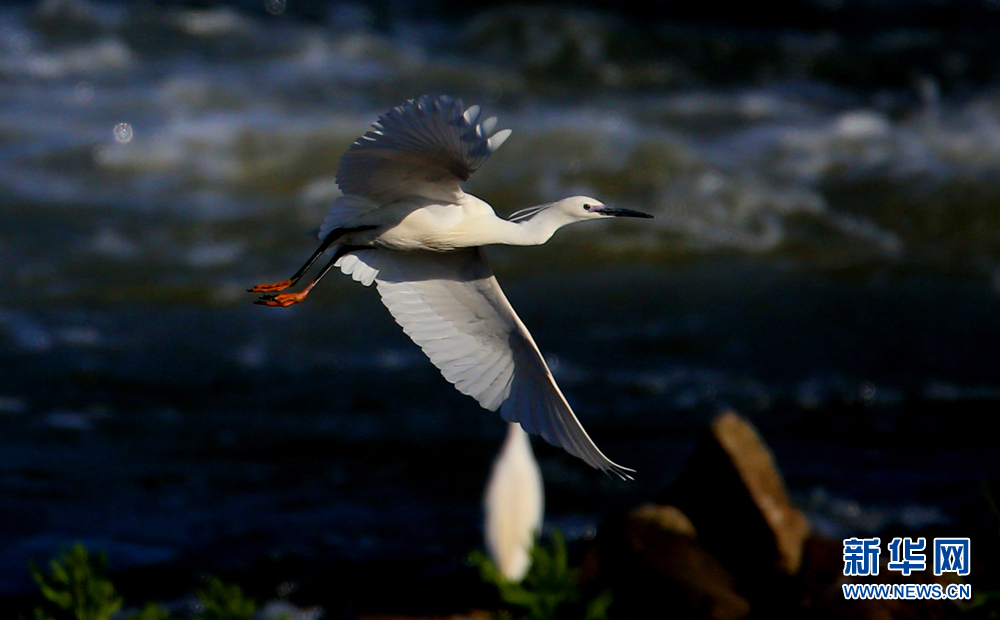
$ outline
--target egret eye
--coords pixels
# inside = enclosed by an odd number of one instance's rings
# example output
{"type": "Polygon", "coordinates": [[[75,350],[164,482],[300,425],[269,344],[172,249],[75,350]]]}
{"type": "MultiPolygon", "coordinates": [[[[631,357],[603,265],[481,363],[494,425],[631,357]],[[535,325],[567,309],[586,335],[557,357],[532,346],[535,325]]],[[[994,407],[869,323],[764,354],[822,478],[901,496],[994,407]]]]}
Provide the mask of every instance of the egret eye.
{"type": "Polygon", "coordinates": [[[584,204],[583,206],[584,210],[589,211],[591,211],[593,207],[589,204],[584,204]]]}

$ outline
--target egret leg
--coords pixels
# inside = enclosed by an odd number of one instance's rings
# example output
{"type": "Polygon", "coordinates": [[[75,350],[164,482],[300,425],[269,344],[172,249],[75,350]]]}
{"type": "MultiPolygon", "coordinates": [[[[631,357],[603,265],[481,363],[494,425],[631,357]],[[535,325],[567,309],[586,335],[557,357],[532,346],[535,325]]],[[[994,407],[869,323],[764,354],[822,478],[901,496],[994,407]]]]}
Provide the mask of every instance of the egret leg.
{"type": "Polygon", "coordinates": [[[274,307],[286,307],[303,301],[312,289],[331,269],[340,258],[349,253],[356,250],[362,249],[366,246],[341,246],[331,259],[315,278],[302,290],[296,293],[286,293],[275,295],[263,295],[253,303],[260,305],[264,305],[274,307]]]}
{"type": "Polygon", "coordinates": [[[318,248],[290,279],[268,284],[256,285],[247,291],[249,292],[260,293],[269,293],[281,291],[293,286],[302,278],[305,273],[328,248],[336,241],[345,235],[373,229],[378,226],[370,225],[351,228],[338,228],[331,231],[324,239],[318,248]]]}

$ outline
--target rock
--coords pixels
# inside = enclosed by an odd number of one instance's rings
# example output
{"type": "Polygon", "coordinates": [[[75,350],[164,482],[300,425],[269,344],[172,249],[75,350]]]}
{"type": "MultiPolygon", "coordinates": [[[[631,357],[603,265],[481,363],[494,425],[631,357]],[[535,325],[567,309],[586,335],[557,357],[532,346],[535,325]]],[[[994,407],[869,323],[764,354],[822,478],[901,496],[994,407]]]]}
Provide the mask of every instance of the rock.
{"type": "Polygon", "coordinates": [[[885,553],[880,559],[880,568],[878,576],[852,577],[843,577],[843,542],[812,536],[805,541],[801,570],[796,580],[798,603],[801,614],[821,620],[849,619],[854,620],[928,620],[956,617],[960,611],[954,601],[926,599],[906,600],[873,599],[863,600],[846,600],[841,587],[843,583],[918,584],[938,583],[943,586],[950,582],[947,577],[935,577],[931,571],[917,571],[906,577],[887,568],[888,560],[885,553]]]}
{"type": "Polygon", "coordinates": [[[695,528],[688,518],[677,507],[646,504],[632,511],[626,518],[624,532],[630,548],[646,566],[663,578],[677,585],[682,592],[680,607],[700,612],[697,616],[721,620],[743,618],[749,613],[749,602],[735,591],[733,576],[699,544],[695,528]]]}
{"type": "MultiPolygon", "coordinates": [[[[751,424],[732,411],[716,416],[682,474],[654,503],[644,504],[604,524],[583,565],[592,590],[612,587],[614,601],[609,614],[616,619],[672,617],[727,620],[794,617],[816,620],[928,620],[955,616],[960,610],[953,600],[846,600],[841,586],[845,583],[948,583],[926,571],[906,577],[887,569],[888,554],[883,552],[878,576],[844,578],[843,541],[811,536],[805,516],[790,503],[774,458],[751,424]]],[[[882,537],[926,535],[902,531],[882,537]]]]}
{"type": "Polygon", "coordinates": [[[797,573],[801,565],[803,543],[809,532],[808,520],[789,501],[782,478],[770,451],[749,422],[734,412],[724,412],[713,420],[706,436],[696,450],[683,474],[667,492],[662,503],[677,505],[697,528],[699,541],[737,578],[740,591],[758,593],[772,591],[797,573]]]}
{"type": "Polygon", "coordinates": [[[796,580],[797,592],[800,607],[821,609],[829,606],[832,596],[839,595],[843,599],[839,585],[844,579],[843,574],[844,566],[842,541],[836,541],[811,535],[804,542],[801,567],[796,580]]]}
{"type": "Polygon", "coordinates": [[[631,618],[646,617],[652,609],[666,617],[707,618],[715,620],[737,620],[746,616],[750,609],[748,601],[734,590],[734,578],[717,560],[700,545],[694,527],[686,516],[676,507],[647,504],[637,508],[613,524],[605,524],[598,542],[598,580],[602,587],[612,587],[614,594],[612,613],[615,618],[631,618]]]}
{"type": "Polygon", "coordinates": [[[653,504],[642,504],[628,514],[626,525],[627,533],[637,550],[642,544],[642,540],[638,535],[643,532],[651,530],[666,532],[696,539],[697,533],[693,525],[686,515],[674,506],[661,506],[653,504]]]}
{"type": "Polygon", "coordinates": [[[618,618],[644,617],[651,609],[666,617],[702,618],[735,620],[747,617],[753,608],[754,616],[764,617],[798,609],[799,592],[793,584],[800,568],[808,524],[803,514],[791,505],[773,457],[751,424],[733,412],[717,415],[679,479],[652,504],[645,504],[602,526],[597,545],[598,580],[614,589],[613,617],[618,618]]]}

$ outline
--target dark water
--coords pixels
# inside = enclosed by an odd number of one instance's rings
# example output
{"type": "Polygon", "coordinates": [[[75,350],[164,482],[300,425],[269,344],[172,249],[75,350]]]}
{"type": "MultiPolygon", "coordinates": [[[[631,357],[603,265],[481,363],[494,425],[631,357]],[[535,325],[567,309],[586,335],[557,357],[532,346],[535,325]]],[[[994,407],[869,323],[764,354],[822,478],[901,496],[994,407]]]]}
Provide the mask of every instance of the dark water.
{"type": "Polygon", "coordinates": [[[498,249],[490,253],[501,281],[591,435],[612,459],[640,470],[636,483],[618,483],[550,447],[535,443],[547,486],[547,523],[578,539],[591,536],[602,515],[652,495],[680,471],[707,419],[730,406],[751,417],[774,448],[793,494],[822,534],[864,535],[894,525],[976,527],[986,520],[980,485],[1000,469],[993,422],[1000,399],[1000,107],[991,58],[976,51],[984,39],[910,28],[879,31],[713,29],[681,21],[646,24],[589,10],[500,9],[454,18],[386,17],[360,5],[312,5],[308,15],[245,9],[49,2],[0,8],[0,276],[7,286],[0,302],[0,595],[28,591],[27,559],[48,557],[72,539],[108,550],[112,568],[186,573],[255,570],[263,591],[304,571],[355,566],[357,581],[328,596],[344,601],[344,614],[379,597],[358,584],[391,566],[427,582],[455,570],[479,540],[479,500],[504,424],[452,389],[398,329],[372,292],[344,278],[326,281],[301,307],[278,311],[252,306],[247,286],[288,276],[314,247],[314,230],[336,192],[332,177],[340,154],[382,111],[423,92],[446,92],[482,105],[515,133],[468,185],[502,212],[580,192],[657,215],[655,221],[572,227],[543,248],[498,249]]]}

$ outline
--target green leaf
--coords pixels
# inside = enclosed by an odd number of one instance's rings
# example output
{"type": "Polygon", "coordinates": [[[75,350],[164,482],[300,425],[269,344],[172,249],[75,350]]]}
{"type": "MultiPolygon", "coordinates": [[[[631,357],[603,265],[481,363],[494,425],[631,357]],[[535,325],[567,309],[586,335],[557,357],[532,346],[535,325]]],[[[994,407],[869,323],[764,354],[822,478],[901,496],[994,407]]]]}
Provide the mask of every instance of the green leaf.
{"type": "Polygon", "coordinates": [[[586,615],[583,620],[607,620],[609,610],[613,600],[613,595],[611,589],[605,589],[587,603],[586,615]]]}
{"type": "Polygon", "coordinates": [[[148,603],[138,612],[127,616],[128,620],[171,620],[170,613],[164,608],[154,603],[148,603]]]}
{"type": "MultiPolygon", "coordinates": [[[[122,599],[117,593],[111,581],[104,576],[106,557],[102,554],[92,558],[82,543],[77,543],[65,553],[50,562],[50,574],[47,576],[33,564],[28,565],[32,575],[48,605],[62,611],[54,617],[76,620],[108,620],[121,609],[122,599]]],[[[36,608],[35,618],[48,618],[46,609],[36,608]]]]}
{"type": "Polygon", "coordinates": [[[45,611],[40,607],[36,607],[34,610],[34,620],[54,620],[52,617],[45,613],[45,611]]]}
{"type": "Polygon", "coordinates": [[[552,534],[550,547],[536,543],[531,552],[531,566],[525,578],[518,583],[508,581],[482,552],[476,551],[470,554],[470,561],[478,567],[482,580],[495,586],[501,599],[506,605],[519,611],[514,617],[529,620],[556,620],[560,618],[583,618],[587,620],[604,620],[611,603],[611,591],[605,591],[584,605],[578,583],[578,571],[570,567],[565,539],[557,529],[552,534]]]}
{"type": "Polygon", "coordinates": [[[217,577],[209,577],[205,588],[198,592],[198,597],[203,610],[196,616],[197,620],[253,620],[256,605],[253,600],[246,597],[239,585],[228,585],[224,583],[217,577]]]}

